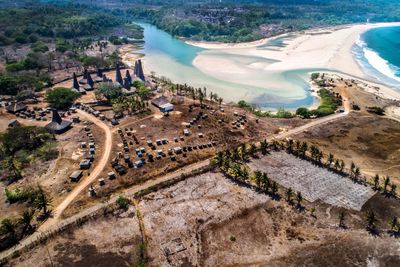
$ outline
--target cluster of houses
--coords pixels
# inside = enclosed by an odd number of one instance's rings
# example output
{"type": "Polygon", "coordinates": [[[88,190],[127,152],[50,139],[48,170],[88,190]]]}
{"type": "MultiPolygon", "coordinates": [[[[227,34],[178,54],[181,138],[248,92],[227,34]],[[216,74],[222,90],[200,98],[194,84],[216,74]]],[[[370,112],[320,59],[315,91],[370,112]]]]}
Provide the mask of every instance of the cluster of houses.
{"type": "Polygon", "coordinates": [[[86,170],[90,169],[91,166],[94,160],[94,156],[96,152],[96,149],[95,140],[90,128],[90,127],[86,126],[84,129],[86,135],[88,139],[88,141],[84,141],[80,142],[80,148],[85,151],[87,152],[86,155],[79,165],[79,170],[75,170],[70,176],[69,179],[70,177],[71,182],[78,182],[83,175],[83,171],[86,170]]]}
{"type": "Polygon", "coordinates": [[[122,76],[121,71],[119,64],[116,65],[115,72],[115,81],[109,78],[104,74],[102,70],[98,69],[97,70],[95,78],[93,78],[90,72],[85,68],[82,79],[78,80],[76,73],[73,74],[73,83],[72,90],[79,93],[84,94],[88,91],[94,90],[96,83],[110,83],[116,86],[121,87],[126,94],[134,94],[136,89],[132,88],[133,82],[137,80],[142,82],[147,83],[143,70],[143,66],[140,59],[135,62],[134,73],[132,76],[128,69],[125,73],[125,77],[122,76]]]}

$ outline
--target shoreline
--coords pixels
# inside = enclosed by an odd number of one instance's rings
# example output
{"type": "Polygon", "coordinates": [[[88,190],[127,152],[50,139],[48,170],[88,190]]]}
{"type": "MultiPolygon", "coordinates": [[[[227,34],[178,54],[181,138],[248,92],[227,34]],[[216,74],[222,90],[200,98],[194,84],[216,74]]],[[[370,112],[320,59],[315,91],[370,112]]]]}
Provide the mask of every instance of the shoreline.
{"type": "MultiPolygon", "coordinates": [[[[234,74],[242,74],[247,72],[252,69],[256,71],[265,72],[266,75],[273,73],[280,73],[291,71],[310,69],[310,72],[330,72],[349,76],[362,82],[370,85],[368,90],[386,98],[393,99],[400,99],[400,93],[394,89],[373,77],[368,76],[364,71],[355,58],[352,50],[354,45],[362,34],[370,29],[383,27],[400,26],[399,22],[393,23],[368,23],[336,26],[332,27],[309,30],[302,32],[294,32],[259,40],[255,42],[236,44],[193,42],[185,42],[206,49],[206,52],[201,52],[193,61],[193,65],[201,71],[219,79],[229,81],[234,74]],[[262,63],[256,63],[246,66],[240,66],[227,58],[222,59],[212,55],[209,51],[217,51],[232,55],[240,56],[244,55],[256,57],[267,60],[274,60],[277,62],[268,64],[262,63]],[[292,34],[297,35],[293,39],[285,40],[285,47],[272,50],[259,49],[259,46],[266,43],[272,39],[287,35],[292,34]],[[229,69],[234,69],[236,73],[230,73],[229,69]],[[371,88],[380,87],[379,92],[371,88]]],[[[248,79],[248,84],[257,85],[255,79],[248,79]]],[[[273,86],[272,81],[265,85],[266,88],[273,86]]],[[[310,107],[315,106],[315,95],[310,94],[314,97],[314,102],[310,107]]]]}

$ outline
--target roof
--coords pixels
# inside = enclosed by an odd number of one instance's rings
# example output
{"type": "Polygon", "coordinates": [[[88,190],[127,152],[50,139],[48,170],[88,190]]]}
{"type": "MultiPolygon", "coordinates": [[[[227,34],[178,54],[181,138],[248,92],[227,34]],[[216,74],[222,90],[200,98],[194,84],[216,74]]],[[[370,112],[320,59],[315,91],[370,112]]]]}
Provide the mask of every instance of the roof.
{"type": "Polygon", "coordinates": [[[73,172],[70,176],[70,178],[78,178],[82,175],[83,171],[81,170],[77,170],[73,172]]]}
{"type": "Polygon", "coordinates": [[[48,124],[45,127],[49,130],[55,133],[60,133],[68,129],[72,124],[72,122],[71,121],[63,120],[62,119],[56,110],[53,110],[52,121],[48,124]]]}
{"type": "Polygon", "coordinates": [[[15,113],[26,109],[26,106],[22,104],[17,103],[14,103],[10,104],[10,105],[6,107],[6,109],[8,112],[15,113]]]}
{"type": "Polygon", "coordinates": [[[151,101],[151,103],[157,107],[159,107],[159,108],[164,105],[166,104],[170,104],[170,103],[166,97],[165,96],[161,96],[161,97],[156,98],[151,101]]]}
{"type": "Polygon", "coordinates": [[[21,125],[21,124],[18,120],[15,120],[11,121],[8,125],[8,127],[17,127],[21,125]]]}

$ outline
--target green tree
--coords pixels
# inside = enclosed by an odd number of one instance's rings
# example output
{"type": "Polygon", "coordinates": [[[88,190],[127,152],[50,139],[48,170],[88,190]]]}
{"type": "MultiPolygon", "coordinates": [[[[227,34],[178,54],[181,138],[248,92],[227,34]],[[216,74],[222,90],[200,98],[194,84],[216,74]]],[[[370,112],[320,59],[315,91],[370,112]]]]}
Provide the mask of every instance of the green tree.
{"type": "Polygon", "coordinates": [[[28,210],[24,210],[21,216],[18,221],[18,222],[22,227],[22,233],[24,234],[29,233],[31,232],[33,228],[32,226],[32,222],[34,215],[35,211],[32,209],[26,209],[28,210]]]}
{"type": "Polygon", "coordinates": [[[367,222],[367,230],[370,231],[376,231],[376,225],[377,221],[378,221],[374,212],[372,211],[371,211],[367,212],[366,220],[367,222]]]}
{"type": "Polygon", "coordinates": [[[52,199],[47,194],[39,185],[36,197],[34,201],[34,207],[39,210],[43,210],[43,214],[47,215],[49,206],[51,206],[52,199]]]}
{"type": "Polygon", "coordinates": [[[387,193],[387,187],[389,186],[390,182],[390,177],[388,176],[386,176],[384,180],[384,185],[383,190],[384,188],[384,193],[387,193]]]}
{"type": "Polygon", "coordinates": [[[53,89],[48,90],[46,94],[45,99],[53,108],[60,109],[66,109],[70,107],[71,107],[75,100],[79,98],[80,94],[71,90],[71,89],[66,88],[62,87],[58,87],[53,89]]]}
{"type": "Polygon", "coordinates": [[[344,226],[345,228],[345,212],[343,211],[341,211],[339,215],[339,227],[343,228],[344,226]]]}
{"type": "Polygon", "coordinates": [[[301,207],[301,203],[303,199],[303,197],[300,191],[298,192],[297,192],[296,196],[297,206],[300,207],[301,207]]]}
{"type": "Polygon", "coordinates": [[[95,91],[96,98],[97,97],[104,97],[107,101],[111,102],[111,101],[120,97],[124,95],[123,94],[121,87],[117,85],[110,83],[102,83],[95,91]]]}
{"type": "Polygon", "coordinates": [[[1,221],[0,230],[0,234],[8,236],[8,239],[11,244],[12,244],[16,243],[17,239],[16,231],[16,227],[14,223],[11,219],[7,218],[6,218],[1,221]]]}
{"type": "Polygon", "coordinates": [[[287,202],[290,203],[291,203],[293,195],[293,191],[291,187],[286,191],[287,202]]]}
{"type": "Polygon", "coordinates": [[[127,209],[130,202],[129,199],[122,195],[121,195],[117,198],[116,202],[119,208],[122,209],[127,209]]]}

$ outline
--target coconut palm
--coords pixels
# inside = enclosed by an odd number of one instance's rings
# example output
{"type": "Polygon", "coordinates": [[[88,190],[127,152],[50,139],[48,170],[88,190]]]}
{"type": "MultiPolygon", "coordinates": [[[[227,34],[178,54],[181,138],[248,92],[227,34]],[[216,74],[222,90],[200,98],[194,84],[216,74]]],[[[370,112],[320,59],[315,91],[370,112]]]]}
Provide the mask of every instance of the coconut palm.
{"type": "Polygon", "coordinates": [[[0,231],[1,235],[6,235],[9,237],[9,241],[12,243],[15,243],[17,239],[16,232],[16,227],[14,223],[8,218],[6,218],[2,220],[0,226],[0,231]]]}
{"type": "Polygon", "coordinates": [[[43,214],[47,214],[48,212],[48,208],[51,204],[52,199],[48,196],[47,195],[45,191],[39,186],[38,185],[38,190],[37,195],[34,201],[34,206],[39,210],[43,210],[43,214]]]}
{"type": "Polygon", "coordinates": [[[367,214],[366,220],[367,222],[367,230],[372,231],[376,231],[376,225],[377,221],[378,221],[374,212],[373,211],[369,211],[367,214]]]}
{"type": "Polygon", "coordinates": [[[340,161],[337,159],[336,158],[334,165],[334,167],[336,171],[340,169],[340,161]]]}
{"type": "Polygon", "coordinates": [[[262,154],[265,155],[268,153],[268,143],[266,139],[260,142],[260,149],[262,154]]]}
{"type": "Polygon", "coordinates": [[[277,194],[279,189],[278,184],[274,181],[273,180],[271,187],[271,191],[273,196],[277,196],[279,194],[277,194]]]}
{"type": "Polygon", "coordinates": [[[300,191],[298,191],[296,195],[297,206],[300,207],[301,207],[301,203],[303,199],[302,195],[300,191]]]}
{"type": "Polygon", "coordinates": [[[341,213],[340,211],[339,218],[339,227],[342,227],[342,229],[345,225],[345,213],[343,210],[341,213]]]}
{"type": "Polygon", "coordinates": [[[331,153],[330,152],[328,156],[327,163],[328,167],[332,167],[331,166],[335,159],[334,160],[334,155],[331,153]]]}
{"type": "Polygon", "coordinates": [[[380,178],[378,174],[376,174],[373,179],[373,186],[374,190],[379,190],[379,182],[380,178]]]}
{"type": "Polygon", "coordinates": [[[390,177],[388,176],[386,176],[384,180],[384,185],[383,190],[384,188],[384,193],[387,193],[387,188],[390,183],[390,177]]]}
{"type": "Polygon", "coordinates": [[[399,229],[399,224],[398,219],[395,215],[389,222],[389,226],[391,227],[391,231],[395,232],[396,230],[396,233],[399,229]]]}
{"type": "Polygon", "coordinates": [[[254,173],[254,179],[257,186],[258,187],[260,188],[262,183],[263,177],[263,175],[261,171],[257,170],[254,173]]]}
{"type": "Polygon", "coordinates": [[[396,197],[397,193],[397,185],[392,183],[391,185],[391,189],[390,192],[391,196],[396,197]]]}
{"type": "Polygon", "coordinates": [[[262,178],[262,185],[263,191],[264,189],[267,193],[268,192],[271,186],[271,182],[266,173],[263,173],[262,178]]]}
{"type": "Polygon", "coordinates": [[[35,211],[32,209],[26,209],[28,210],[24,210],[20,218],[19,218],[18,222],[22,227],[22,232],[23,234],[31,232],[33,228],[31,224],[34,216],[35,211]]]}
{"type": "Polygon", "coordinates": [[[293,195],[293,191],[292,188],[289,188],[286,192],[287,202],[290,203],[291,203],[293,195]]]}

